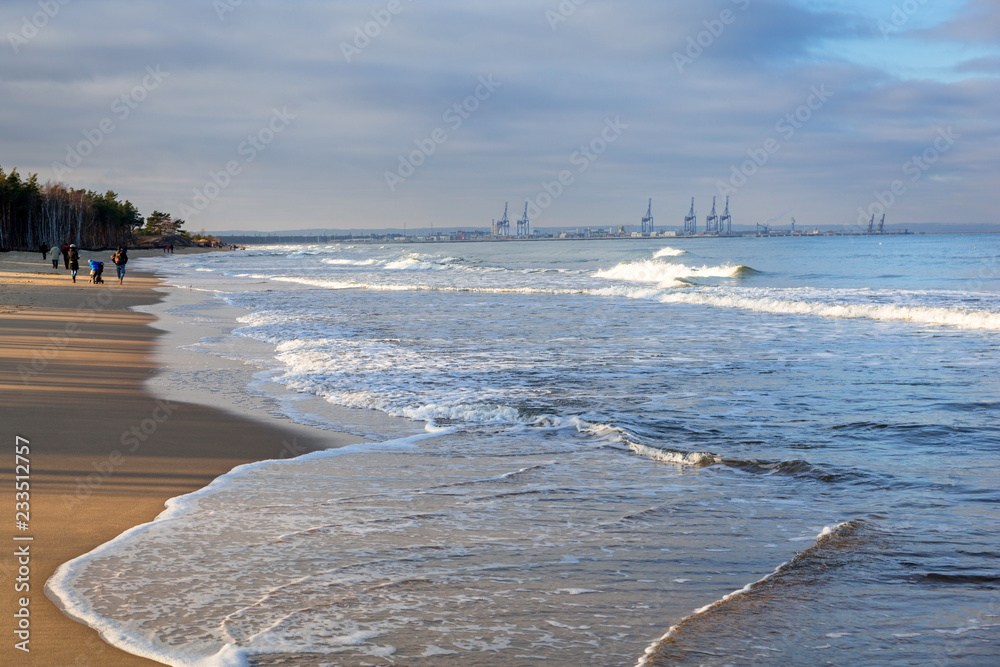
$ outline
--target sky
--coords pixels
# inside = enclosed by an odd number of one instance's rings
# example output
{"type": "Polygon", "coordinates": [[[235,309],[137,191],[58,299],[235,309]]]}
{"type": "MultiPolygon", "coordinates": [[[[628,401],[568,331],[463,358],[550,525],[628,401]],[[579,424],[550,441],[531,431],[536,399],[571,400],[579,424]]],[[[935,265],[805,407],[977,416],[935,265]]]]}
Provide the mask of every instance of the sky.
{"type": "Polygon", "coordinates": [[[177,0],[170,3],[116,0],[3,0],[0,14],[0,167],[130,199],[145,216],[157,209],[184,219],[189,231],[488,227],[509,202],[512,223],[525,211],[534,227],[638,227],[650,199],[657,229],[678,229],[694,198],[700,226],[716,198],[720,214],[727,196],[734,223],[787,225],[794,216],[800,229],[859,223],[885,213],[888,228],[917,223],[1000,223],[1000,3],[992,0],[510,0],[499,2],[443,0],[177,0]]]}

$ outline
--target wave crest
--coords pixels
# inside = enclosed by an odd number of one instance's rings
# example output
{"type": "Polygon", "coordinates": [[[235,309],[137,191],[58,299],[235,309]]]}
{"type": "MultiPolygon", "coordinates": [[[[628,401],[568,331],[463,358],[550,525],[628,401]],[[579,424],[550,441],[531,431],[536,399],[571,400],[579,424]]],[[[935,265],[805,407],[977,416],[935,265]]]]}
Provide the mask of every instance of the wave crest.
{"type": "Polygon", "coordinates": [[[597,271],[593,277],[632,282],[653,283],[665,288],[680,286],[686,284],[690,279],[715,277],[734,278],[756,273],[752,268],[741,265],[731,265],[692,267],[678,263],[670,263],[653,260],[643,260],[636,262],[623,262],[609,269],[597,271]]]}
{"type": "Polygon", "coordinates": [[[668,246],[663,248],[656,252],[653,256],[654,258],[669,257],[679,256],[684,254],[688,254],[688,251],[680,249],[673,248],[668,246]]]}
{"type": "Polygon", "coordinates": [[[848,304],[836,304],[795,300],[766,296],[749,296],[696,293],[672,293],[659,296],[659,301],[663,303],[680,303],[749,310],[756,312],[783,314],[796,314],[845,319],[866,319],[886,321],[905,321],[923,324],[944,325],[965,329],[977,329],[1000,330],[1000,313],[989,311],[966,310],[936,307],[862,303],[848,304]]]}
{"type": "Polygon", "coordinates": [[[684,635],[702,632],[711,634],[714,624],[729,624],[734,617],[747,616],[746,607],[754,608],[756,614],[767,603],[769,597],[779,597],[781,590],[798,585],[802,586],[813,585],[816,572],[832,568],[854,557],[863,544],[873,538],[875,530],[863,520],[855,519],[832,526],[825,527],[816,537],[813,545],[781,564],[770,574],[694,611],[669,628],[663,636],[648,648],[638,662],[638,666],[676,664],[678,655],[684,655],[684,635]]]}
{"type": "Polygon", "coordinates": [[[722,461],[712,453],[698,452],[686,452],[666,450],[627,441],[629,449],[643,457],[656,461],[681,465],[700,467],[711,465],[722,461]]]}

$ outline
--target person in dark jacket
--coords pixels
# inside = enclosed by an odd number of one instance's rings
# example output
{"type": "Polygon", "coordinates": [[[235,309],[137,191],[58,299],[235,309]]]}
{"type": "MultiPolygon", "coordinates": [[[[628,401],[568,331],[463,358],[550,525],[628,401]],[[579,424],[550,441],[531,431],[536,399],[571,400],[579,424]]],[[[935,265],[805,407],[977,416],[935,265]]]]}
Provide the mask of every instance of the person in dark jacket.
{"type": "Polygon", "coordinates": [[[63,255],[64,265],[67,270],[69,269],[69,253],[70,245],[65,243],[61,246],[61,254],[63,255]]]}
{"type": "Polygon", "coordinates": [[[125,273],[125,266],[128,260],[126,248],[119,246],[117,252],[113,254],[111,258],[116,266],[118,280],[120,285],[122,284],[125,273]]]}
{"type": "Polygon", "coordinates": [[[41,252],[43,261],[47,259],[47,254],[49,250],[49,246],[45,242],[41,242],[39,246],[39,251],[41,252]]]}
{"type": "Polygon", "coordinates": [[[70,244],[67,254],[68,267],[71,272],[72,280],[75,284],[77,275],[79,268],[79,253],[75,245],[76,244],[70,244]]]}

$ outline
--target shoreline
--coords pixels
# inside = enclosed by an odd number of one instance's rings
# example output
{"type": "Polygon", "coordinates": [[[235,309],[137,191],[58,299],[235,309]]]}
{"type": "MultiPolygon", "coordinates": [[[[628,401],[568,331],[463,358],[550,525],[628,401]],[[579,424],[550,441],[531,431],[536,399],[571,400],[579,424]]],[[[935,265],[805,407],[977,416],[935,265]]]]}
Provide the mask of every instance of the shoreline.
{"type": "MultiPolygon", "coordinates": [[[[240,464],[292,456],[287,443],[294,443],[295,454],[347,445],[358,438],[331,431],[289,427],[272,419],[255,419],[216,407],[161,397],[150,391],[147,381],[161,371],[164,330],[157,327],[157,317],[132,308],[153,306],[163,300],[163,281],[148,272],[129,271],[122,286],[107,278],[105,285],[90,285],[83,270],[74,285],[64,269],[55,269],[37,253],[15,252],[0,254],[0,414],[9,455],[4,470],[9,481],[15,474],[14,444],[28,442],[30,520],[24,532],[16,531],[13,521],[5,532],[17,547],[27,546],[28,575],[23,574],[13,548],[5,550],[0,567],[7,632],[0,653],[3,665],[147,665],[160,664],[122,651],[104,642],[96,631],[69,618],[42,591],[57,567],[160,515],[167,500],[202,488],[240,464]],[[18,612],[27,608],[29,653],[17,647],[18,612]]],[[[12,514],[16,503],[14,484],[7,483],[3,495],[12,514]]],[[[157,251],[133,251],[131,257],[162,255],[157,251]]],[[[83,251],[80,264],[91,258],[107,254],[83,251]]]]}
{"type": "Polygon", "coordinates": [[[156,288],[163,298],[151,305],[137,307],[137,311],[155,315],[157,328],[163,333],[156,354],[161,371],[147,381],[148,391],[160,397],[222,408],[240,417],[268,422],[312,436],[318,434],[339,433],[343,438],[354,437],[352,445],[424,433],[423,423],[369,409],[334,405],[320,397],[291,390],[274,378],[284,367],[275,358],[275,344],[232,334],[244,325],[238,319],[254,312],[231,304],[213,291],[188,284],[183,271],[178,275],[158,266],[149,268],[160,277],[162,284],[156,288]]]}

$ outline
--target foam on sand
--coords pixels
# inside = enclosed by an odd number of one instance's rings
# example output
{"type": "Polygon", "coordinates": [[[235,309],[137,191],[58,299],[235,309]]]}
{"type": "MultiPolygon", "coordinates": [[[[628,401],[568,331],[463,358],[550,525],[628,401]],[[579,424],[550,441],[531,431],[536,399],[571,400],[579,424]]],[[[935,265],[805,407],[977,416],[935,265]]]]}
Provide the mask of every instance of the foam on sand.
{"type": "MultiPolygon", "coordinates": [[[[279,462],[273,460],[256,462],[238,466],[197,491],[168,500],[164,511],[150,522],[136,526],[85,554],[59,566],[45,584],[46,594],[69,616],[95,629],[105,641],[127,652],[171,665],[198,665],[206,667],[243,667],[249,664],[247,659],[251,652],[228,643],[211,656],[174,646],[168,651],[153,645],[142,635],[131,633],[123,626],[102,616],[99,610],[93,607],[86,591],[75,588],[74,583],[88,563],[107,555],[153,527],[177,521],[194,508],[204,499],[231,485],[237,480],[251,472],[279,462]]],[[[372,451],[401,451],[415,448],[420,440],[437,436],[448,431],[432,428],[427,433],[380,443],[364,443],[328,450],[308,453],[293,460],[300,462],[372,451]]],[[[355,643],[363,639],[355,635],[355,643]]],[[[352,638],[344,637],[345,642],[352,638]]]]}

